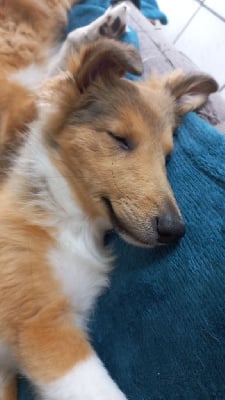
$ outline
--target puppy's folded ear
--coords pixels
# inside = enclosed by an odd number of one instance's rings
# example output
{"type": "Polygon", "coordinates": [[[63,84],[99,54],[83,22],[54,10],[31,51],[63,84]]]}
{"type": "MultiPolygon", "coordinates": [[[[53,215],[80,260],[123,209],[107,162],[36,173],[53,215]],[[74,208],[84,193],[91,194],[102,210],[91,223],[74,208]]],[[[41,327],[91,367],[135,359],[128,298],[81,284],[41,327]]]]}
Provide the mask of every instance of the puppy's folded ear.
{"type": "Polygon", "coordinates": [[[171,93],[175,97],[176,103],[176,111],[179,117],[190,111],[196,110],[202,106],[206,103],[210,94],[218,90],[218,84],[213,78],[206,74],[202,74],[198,73],[194,74],[186,75],[179,71],[176,71],[168,76],[165,84],[171,93]]]}
{"type": "Polygon", "coordinates": [[[81,92],[85,91],[92,82],[98,77],[109,78],[111,74],[115,74],[118,76],[122,76],[127,72],[137,75],[141,75],[143,72],[143,66],[141,58],[137,51],[133,46],[110,39],[101,39],[95,43],[82,48],[79,56],[79,65],[76,61],[74,64],[71,58],[68,68],[74,77],[78,87],[81,92]]]}

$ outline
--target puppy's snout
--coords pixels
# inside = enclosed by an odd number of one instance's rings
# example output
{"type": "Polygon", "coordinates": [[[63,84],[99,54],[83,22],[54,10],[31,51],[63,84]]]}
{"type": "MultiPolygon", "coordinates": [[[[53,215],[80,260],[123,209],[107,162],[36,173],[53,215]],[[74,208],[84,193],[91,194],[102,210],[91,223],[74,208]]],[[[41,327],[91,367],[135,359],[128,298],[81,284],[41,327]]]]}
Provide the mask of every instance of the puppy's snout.
{"type": "Polygon", "coordinates": [[[158,238],[158,242],[163,244],[167,244],[177,240],[184,236],[185,232],[185,226],[183,221],[181,217],[176,210],[174,210],[168,209],[157,218],[157,226],[158,238]]]}

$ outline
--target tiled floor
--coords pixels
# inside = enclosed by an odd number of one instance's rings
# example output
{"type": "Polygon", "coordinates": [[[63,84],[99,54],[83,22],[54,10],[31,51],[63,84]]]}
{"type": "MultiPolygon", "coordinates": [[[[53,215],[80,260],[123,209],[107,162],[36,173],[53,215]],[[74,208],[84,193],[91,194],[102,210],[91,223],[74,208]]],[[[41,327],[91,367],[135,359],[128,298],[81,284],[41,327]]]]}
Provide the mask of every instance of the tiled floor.
{"type": "Polygon", "coordinates": [[[162,11],[164,11],[170,22],[165,26],[161,25],[161,29],[166,38],[191,59],[203,70],[214,76],[220,85],[221,93],[225,99],[225,0],[158,0],[158,4],[162,11]]]}

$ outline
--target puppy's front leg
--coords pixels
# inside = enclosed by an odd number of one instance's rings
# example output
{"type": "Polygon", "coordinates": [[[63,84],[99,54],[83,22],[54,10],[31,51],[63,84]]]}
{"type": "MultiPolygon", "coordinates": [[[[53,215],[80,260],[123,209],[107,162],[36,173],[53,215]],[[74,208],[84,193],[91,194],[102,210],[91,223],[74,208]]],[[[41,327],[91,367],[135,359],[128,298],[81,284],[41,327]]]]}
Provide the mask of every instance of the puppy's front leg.
{"type": "Polygon", "coordinates": [[[91,347],[84,334],[77,328],[75,328],[69,317],[59,312],[59,307],[54,306],[52,309],[48,308],[43,314],[35,317],[24,325],[19,337],[20,341],[19,352],[18,357],[24,372],[27,376],[35,385],[42,399],[47,400],[126,400],[124,395],[110,377],[105,368],[91,347]]]}
{"type": "Polygon", "coordinates": [[[94,353],[90,353],[89,357],[77,363],[65,374],[61,377],[47,384],[41,386],[41,391],[43,399],[48,400],[126,400],[124,395],[110,377],[102,363],[94,353]]]}
{"type": "Polygon", "coordinates": [[[82,45],[92,43],[102,37],[106,37],[114,39],[118,39],[124,32],[126,27],[127,19],[127,15],[128,9],[127,5],[123,2],[116,6],[110,8],[100,17],[89,25],[76,29],[69,33],[59,52],[53,59],[49,67],[49,71],[48,75],[51,76],[58,72],[59,69],[63,69],[70,54],[79,50],[82,45]]]}

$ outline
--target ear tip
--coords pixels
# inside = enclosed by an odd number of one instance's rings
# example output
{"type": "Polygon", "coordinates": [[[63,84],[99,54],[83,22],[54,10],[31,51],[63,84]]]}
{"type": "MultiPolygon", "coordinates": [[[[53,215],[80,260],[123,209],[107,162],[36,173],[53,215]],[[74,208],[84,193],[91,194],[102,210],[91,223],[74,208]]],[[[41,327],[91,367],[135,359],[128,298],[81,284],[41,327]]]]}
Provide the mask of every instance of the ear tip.
{"type": "Polygon", "coordinates": [[[133,71],[132,73],[138,76],[141,76],[144,72],[144,68],[141,58],[137,57],[135,61],[134,59],[133,71]]]}
{"type": "Polygon", "coordinates": [[[129,45],[130,49],[130,56],[132,60],[132,63],[130,67],[131,71],[128,71],[136,75],[140,76],[142,75],[144,71],[144,67],[143,62],[141,56],[138,51],[137,49],[132,46],[129,45]]]}
{"type": "Polygon", "coordinates": [[[219,86],[217,82],[212,76],[208,74],[203,72],[204,73],[190,74],[186,75],[188,81],[189,79],[190,83],[200,90],[199,85],[201,85],[201,90],[208,94],[216,92],[219,88],[219,86]]]}
{"type": "Polygon", "coordinates": [[[219,87],[219,85],[217,81],[215,79],[211,78],[212,88],[213,92],[214,92],[218,91],[219,87]]]}
{"type": "Polygon", "coordinates": [[[138,56],[134,65],[135,71],[136,69],[136,74],[140,76],[141,75],[144,73],[144,66],[142,60],[140,56],[138,56]]]}
{"type": "Polygon", "coordinates": [[[208,89],[210,93],[214,93],[214,92],[218,91],[219,87],[219,85],[215,79],[211,76],[209,75],[205,75],[205,77],[208,87],[208,89]]]}

